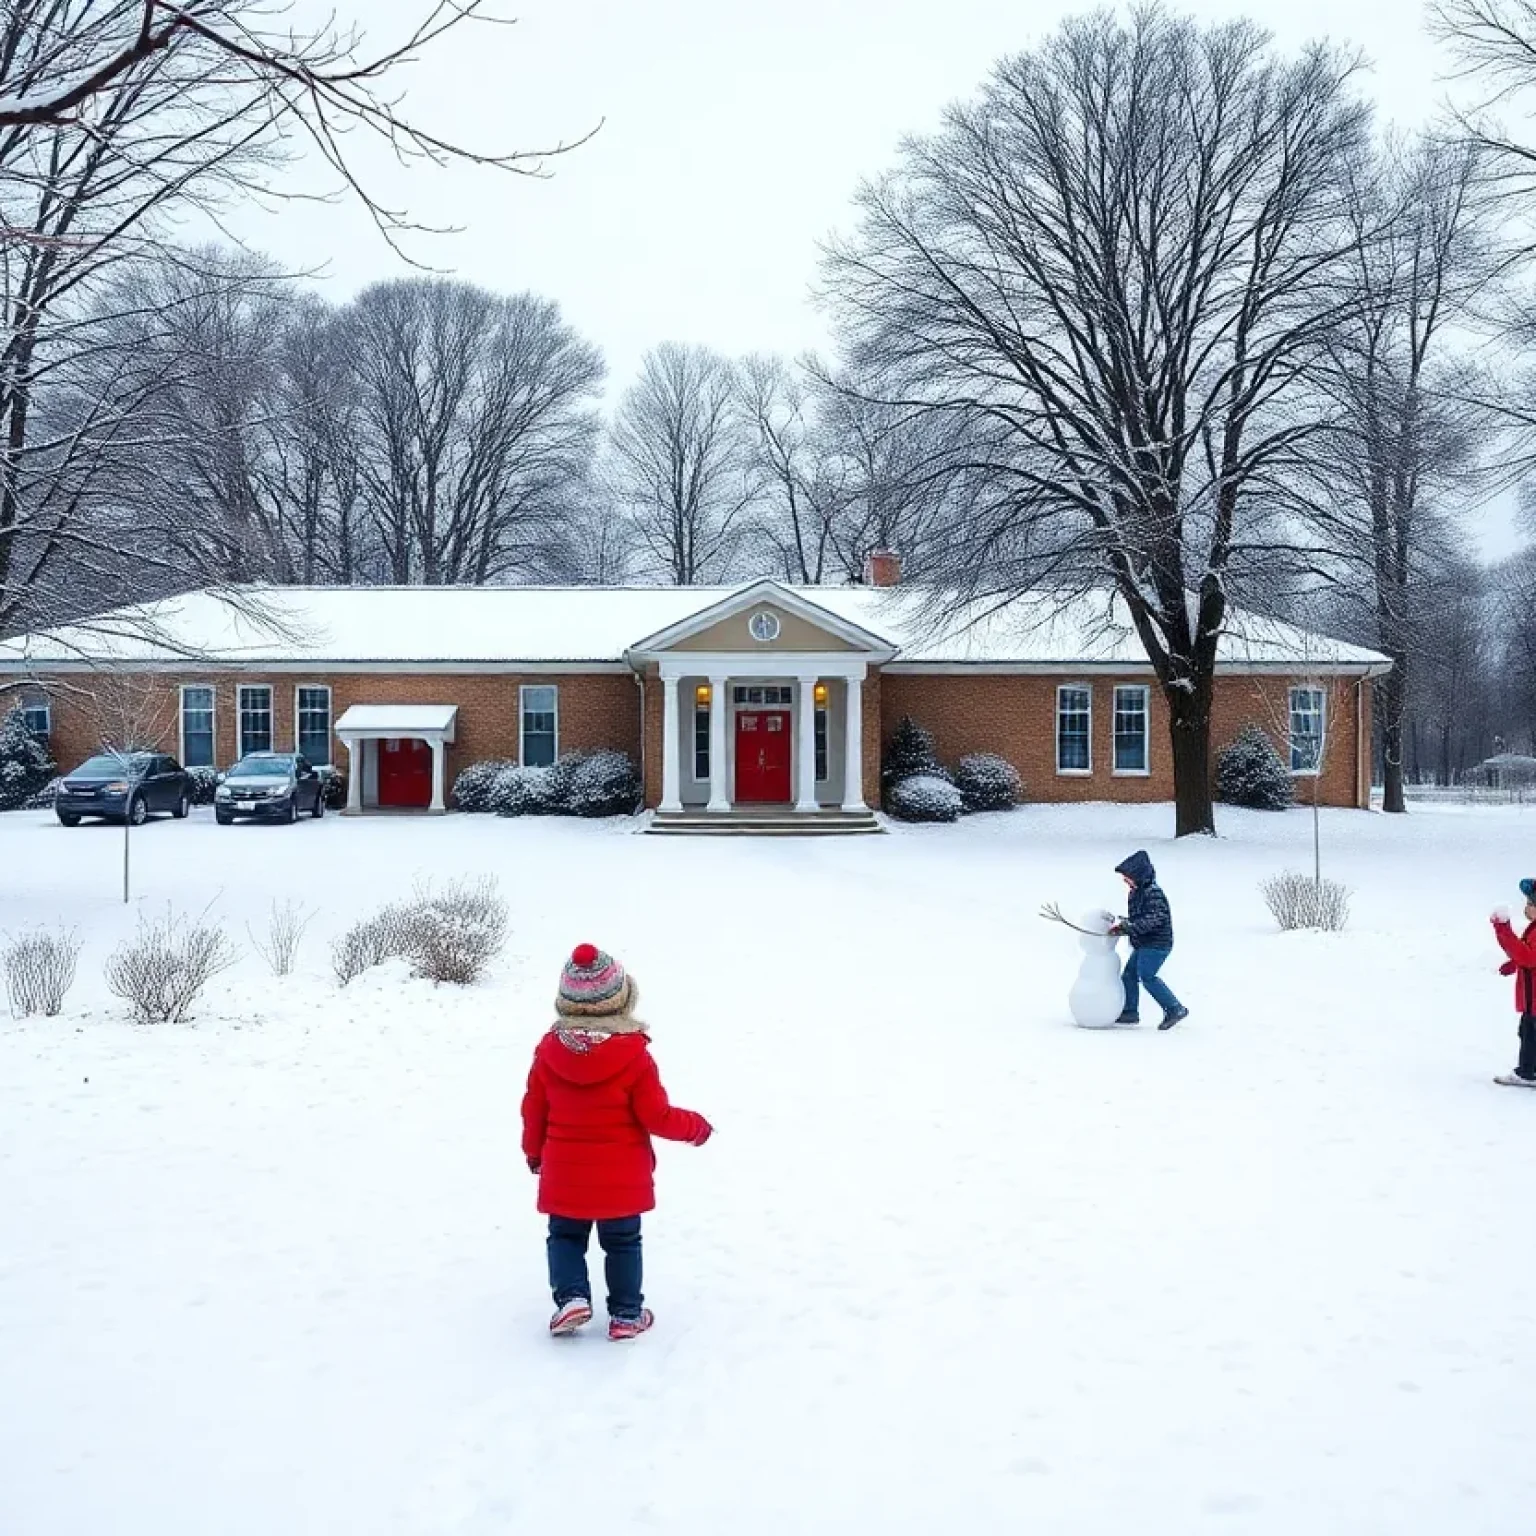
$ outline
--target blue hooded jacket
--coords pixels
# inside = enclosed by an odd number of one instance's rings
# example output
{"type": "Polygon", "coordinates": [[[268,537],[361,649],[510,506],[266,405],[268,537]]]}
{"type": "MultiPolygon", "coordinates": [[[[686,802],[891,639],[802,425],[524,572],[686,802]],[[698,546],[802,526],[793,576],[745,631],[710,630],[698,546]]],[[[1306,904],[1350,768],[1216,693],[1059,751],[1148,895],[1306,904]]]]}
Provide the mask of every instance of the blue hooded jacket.
{"type": "Polygon", "coordinates": [[[1137,851],[1115,868],[1115,872],[1129,878],[1134,883],[1128,899],[1126,930],[1133,949],[1171,950],[1174,946],[1174,933],[1170,907],[1166,896],[1156,881],[1156,871],[1146,851],[1137,851]]]}

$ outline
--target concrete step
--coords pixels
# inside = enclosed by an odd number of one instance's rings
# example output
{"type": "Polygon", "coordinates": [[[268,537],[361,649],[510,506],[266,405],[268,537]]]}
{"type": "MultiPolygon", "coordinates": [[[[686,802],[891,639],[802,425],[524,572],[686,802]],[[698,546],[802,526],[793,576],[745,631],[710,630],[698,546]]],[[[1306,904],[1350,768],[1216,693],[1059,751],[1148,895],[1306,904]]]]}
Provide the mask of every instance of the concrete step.
{"type": "Polygon", "coordinates": [[[656,813],[646,831],[648,835],[706,837],[810,837],[882,835],[886,829],[872,813],[847,813],[839,811],[804,813],[774,809],[753,809],[719,813],[689,810],[681,813],[656,813]]]}

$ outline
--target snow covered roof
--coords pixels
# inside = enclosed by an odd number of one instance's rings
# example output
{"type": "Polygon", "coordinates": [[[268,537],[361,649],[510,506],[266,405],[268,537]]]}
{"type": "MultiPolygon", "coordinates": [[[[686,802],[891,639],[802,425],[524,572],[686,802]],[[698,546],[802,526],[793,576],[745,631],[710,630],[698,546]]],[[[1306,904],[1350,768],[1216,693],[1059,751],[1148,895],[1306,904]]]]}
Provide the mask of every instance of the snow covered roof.
{"type": "Polygon", "coordinates": [[[448,733],[454,728],[458,706],[448,705],[352,705],[337,720],[335,728],[338,735],[373,733],[401,735],[448,733]]]}
{"type": "MultiPolygon", "coordinates": [[[[573,664],[621,664],[647,636],[658,638],[747,587],[569,587],[273,587],[200,592],[103,615],[84,624],[0,642],[0,672],[36,671],[89,663],[338,666],[573,664]]],[[[915,588],[777,586],[751,583],[762,594],[792,592],[801,611],[818,609],[896,652],[897,667],[965,666],[1146,668],[1145,652],[1119,599],[1098,595],[1064,602],[1051,593],[1028,594],[992,611],[986,604],[949,616],[931,591],[915,588]]],[[[1385,657],[1274,621],[1232,611],[1217,653],[1225,667],[1357,672],[1385,667],[1385,657]]]]}

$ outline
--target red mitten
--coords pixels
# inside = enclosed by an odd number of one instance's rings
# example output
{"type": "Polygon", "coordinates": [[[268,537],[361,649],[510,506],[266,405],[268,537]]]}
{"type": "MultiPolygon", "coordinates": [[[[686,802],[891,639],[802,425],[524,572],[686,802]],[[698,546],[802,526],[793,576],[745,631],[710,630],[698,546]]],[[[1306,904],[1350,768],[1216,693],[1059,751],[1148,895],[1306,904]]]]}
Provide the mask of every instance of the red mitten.
{"type": "Polygon", "coordinates": [[[1514,974],[1518,968],[1517,964],[1513,960],[1504,962],[1499,969],[1499,974],[1506,977],[1514,974]]]}
{"type": "Polygon", "coordinates": [[[690,1145],[701,1148],[711,1137],[713,1133],[713,1127],[700,1116],[701,1127],[690,1141],[690,1145]]]}
{"type": "Polygon", "coordinates": [[[537,1176],[541,1170],[541,1159],[532,1157],[526,1160],[530,1173],[537,1176]]]}

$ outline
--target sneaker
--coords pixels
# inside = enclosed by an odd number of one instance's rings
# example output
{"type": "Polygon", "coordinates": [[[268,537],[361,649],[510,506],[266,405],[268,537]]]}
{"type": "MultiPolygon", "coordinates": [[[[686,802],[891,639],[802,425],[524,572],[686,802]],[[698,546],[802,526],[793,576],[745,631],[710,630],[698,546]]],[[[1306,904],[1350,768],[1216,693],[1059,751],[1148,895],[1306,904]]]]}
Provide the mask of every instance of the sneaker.
{"type": "Polygon", "coordinates": [[[1493,1078],[1496,1084],[1507,1086],[1516,1086],[1530,1088],[1536,1088],[1536,1077],[1525,1077],[1516,1072],[1500,1075],[1493,1078]]]}
{"type": "Polygon", "coordinates": [[[1114,1021],[1116,1025],[1127,1026],[1132,1026],[1140,1024],[1139,1015],[1128,1012],[1122,1012],[1122,1014],[1114,1021]]]}
{"type": "Polygon", "coordinates": [[[573,1334],[592,1320],[593,1312],[589,1298],[577,1296],[568,1300],[558,1308],[550,1322],[549,1329],[551,1336],[558,1337],[573,1334]]]}
{"type": "Polygon", "coordinates": [[[649,1309],[643,1309],[639,1318],[623,1318],[615,1317],[610,1320],[609,1337],[611,1341],[625,1341],[634,1339],[646,1332],[654,1325],[654,1316],[649,1309]]]}
{"type": "Polygon", "coordinates": [[[1160,1031],[1169,1030],[1189,1016],[1189,1010],[1181,1005],[1165,1014],[1158,1027],[1160,1031]]]}

